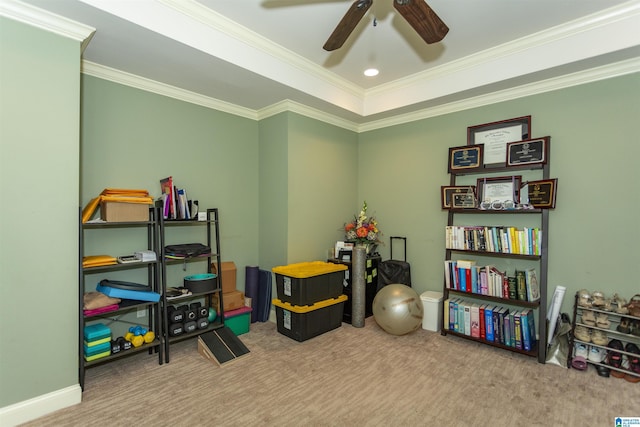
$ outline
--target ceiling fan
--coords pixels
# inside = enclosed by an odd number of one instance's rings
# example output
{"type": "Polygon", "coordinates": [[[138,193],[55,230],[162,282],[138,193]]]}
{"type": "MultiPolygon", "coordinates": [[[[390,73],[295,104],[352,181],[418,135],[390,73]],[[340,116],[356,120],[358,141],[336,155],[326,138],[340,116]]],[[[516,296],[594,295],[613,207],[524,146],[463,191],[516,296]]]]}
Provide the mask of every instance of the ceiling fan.
{"type": "MultiPolygon", "coordinates": [[[[429,6],[422,0],[392,0],[395,8],[400,14],[422,38],[425,42],[430,44],[441,41],[450,29],[447,26],[429,6]]],[[[324,45],[323,48],[328,51],[332,51],[341,47],[355,28],[372,4],[374,0],[355,0],[337,26],[324,45]]]]}

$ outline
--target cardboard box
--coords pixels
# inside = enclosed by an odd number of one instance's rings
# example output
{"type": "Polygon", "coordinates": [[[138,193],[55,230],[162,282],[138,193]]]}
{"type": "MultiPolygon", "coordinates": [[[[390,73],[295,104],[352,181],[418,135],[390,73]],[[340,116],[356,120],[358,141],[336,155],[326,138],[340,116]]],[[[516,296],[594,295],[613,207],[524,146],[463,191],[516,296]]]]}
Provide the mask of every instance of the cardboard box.
{"type": "Polygon", "coordinates": [[[112,202],[103,202],[101,205],[101,219],[107,222],[126,222],[149,221],[149,209],[151,205],[140,203],[112,202]]]}
{"type": "MultiPolygon", "coordinates": [[[[244,293],[240,291],[235,290],[231,292],[223,292],[224,311],[226,312],[229,311],[244,307],[245,306],[244,297],[244,293]]],[[[220,312],[219,302],[217,293],[212,296],[212,302],[218,313],[220,312]]]]}
{"type": "MultiPolygon", "coordinates": [[[[221,262],[221,267],[222,271],[221,276],[223,294],[229,292],[236,291],[236,267],[234,262],[231,261],[227,262],[221,262]]],[[[217,264],[213,262],[211,266],[213,273],[217,273],[217,264]]]]}

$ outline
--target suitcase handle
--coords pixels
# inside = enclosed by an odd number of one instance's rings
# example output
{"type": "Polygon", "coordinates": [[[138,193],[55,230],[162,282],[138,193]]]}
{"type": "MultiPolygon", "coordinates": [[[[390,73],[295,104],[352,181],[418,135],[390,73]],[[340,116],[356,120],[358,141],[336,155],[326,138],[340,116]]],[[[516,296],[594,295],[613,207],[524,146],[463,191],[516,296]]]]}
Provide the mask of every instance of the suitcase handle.
{"type": "Polygon", "coordinates": [[[406,237],[396,236],[390,236],[390,259],[394,259],[393,256],[393,241],[396,239],[403,240],[404,244],[404,261],[408,260],[407,259],[406,246],[406,237]]]}

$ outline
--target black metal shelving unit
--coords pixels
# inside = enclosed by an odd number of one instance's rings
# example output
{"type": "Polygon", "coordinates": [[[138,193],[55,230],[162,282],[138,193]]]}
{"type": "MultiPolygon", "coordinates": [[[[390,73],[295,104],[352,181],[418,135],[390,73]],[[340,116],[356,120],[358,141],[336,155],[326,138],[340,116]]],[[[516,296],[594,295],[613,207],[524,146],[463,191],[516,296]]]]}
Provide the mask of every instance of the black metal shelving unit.
{"type": "MultiPolygon", "coordinates": [[[[159,220],[160,225],[159,241],[162,261],[161,265],[162,271],[161,280],[162,294],[161,300],[162,304],[162,314],[165,348],[165,362],[170,362],[170,347],[172,343],[195,337],[207,332],[224,327],[223,299],[221,275],[220,235],[219,228],[219,213],[217,208],[211,208],[206,211],[207,216],[205,221],[199,221],[195,219],[185,220],[164,220],[161,216],[159,220]],[[216,269],[215,288],[208,292],[197,293],[172,299],[167,299],[167,268],[179,268],[187,263],[201,263],[206,261],[206,273],[212,273],[212,263],[216,263],[216,269]],[[200,329],[174,336],[170,336],[169,332],[170,328],[168,313],[168,308],[171,304],[177,306],[199,300],[204,300],[207,307],[214,307],[213,295],[217,295],[219,310],[215,307],[217,315],[214,321],[209,323],[206,328],[200,329]],[[166,229],[174,227],[204,227],[206,231],[206,245],[211,248],[211,253],[207,256],[200,256],[182,259],[173,259],[167,258],[165,253],[166,241],[166,229]]],[[[188,243],[186,242],[172,242],[176,243],[188,243]]]]}
{"type": "MultiPolygon", "coordinates": [[[[95,274],[104,275],[115,272],[138,269],[147,269],[147,283],[154,292],[161,293],[161,258],[156,255],[156,261],[119,264],[93,267],[83,267],[83,257],[90,254],[85,254],[85,239],[87,231],[92,230],[139,229],[144,228],[147,234],[146,249],[159,253],[159,211],[155,208],[150,208],[148,221],[82,223],[82,212],[80,208],[79,225],[79,304],[78,308],[79,316],[79,380],[80,386],[84,391],[85,375],[86,368],[105,363],[147,350],[149,354],[157,353],[160,365],[164,360],[164,343],[161,320],[161,301],[156,302],[122,299],[117,310],[93,315],[85,316],[83,310],[85,293],[95,290],[87,283],[86,276],[95,274]],[[148,329],[155,332],[155,339],[149,343],[87,362],[84,357],[84,329],[87,324],[99,321],[110,323],[118,322],[117,317],[142,309],[147,311],[148,329]]],[[[132,252],[141,248],[134,248],[132,252]]]]}

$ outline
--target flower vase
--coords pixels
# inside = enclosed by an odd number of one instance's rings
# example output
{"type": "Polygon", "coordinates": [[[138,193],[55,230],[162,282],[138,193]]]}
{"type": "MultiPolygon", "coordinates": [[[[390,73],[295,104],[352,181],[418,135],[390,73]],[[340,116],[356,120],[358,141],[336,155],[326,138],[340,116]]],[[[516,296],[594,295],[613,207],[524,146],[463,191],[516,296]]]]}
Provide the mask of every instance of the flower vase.
{"type": "Polygon", "coordinates": [[[352,293],[351,297],[352,309],[352,326],[360,328],[365,326],[365,314],[366,292],[365,278],[366,274],[366,246],[362,244],[356,244],[353,250],[352,269],[352,293]]]}

